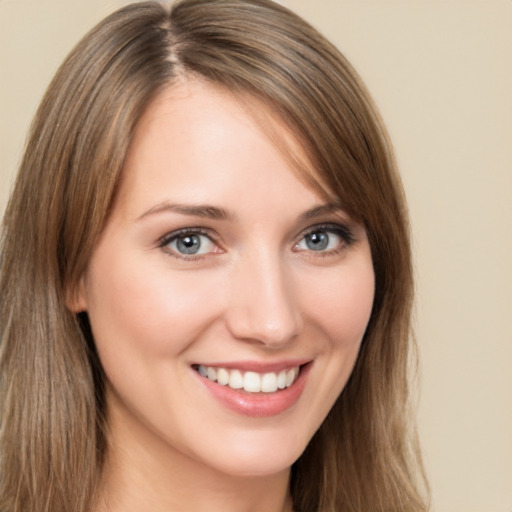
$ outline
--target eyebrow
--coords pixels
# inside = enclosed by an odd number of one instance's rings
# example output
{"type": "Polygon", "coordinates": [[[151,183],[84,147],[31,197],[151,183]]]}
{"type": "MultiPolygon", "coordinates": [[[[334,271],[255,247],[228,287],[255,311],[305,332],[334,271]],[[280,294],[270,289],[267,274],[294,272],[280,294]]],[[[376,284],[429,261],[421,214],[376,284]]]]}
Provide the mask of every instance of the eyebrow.
{"type": "Polygon", "coordinates": [[[168,212],[181,214],[182,215],[192,216],[206,218],[217,220],[233,220],[235,216],[232,213],[225,209],[209,205],[204,205],[200,204],[196,205],[170,203],[165,201],[165,202],[158,204],[141,215],[137,220],[140,220],[148,216],[160,213],[168,212]]]}
{"type": "Polygon", "coordinates": [[[341,203],[337,202],[328,203],[314,207],[300,215],[300,220],[307,220],[333,213],[345,211],[341,203]]]}
{"type": "MultiPolygon", "coordinates": [[[[164,202],[158,204],[139,216],[137,220],[140,220],[148,216],[168,212],[189,216],[205,218],[216,220],[234,220],[237,216],[228,210],[211,205],[201,204],[196,205],[164,202]]],[[[336,202],[332,202],[313,207],[300,215],[299,220],[303,221],[315,218],[332,213],[344,211],[342,205],[336,202]]]]}

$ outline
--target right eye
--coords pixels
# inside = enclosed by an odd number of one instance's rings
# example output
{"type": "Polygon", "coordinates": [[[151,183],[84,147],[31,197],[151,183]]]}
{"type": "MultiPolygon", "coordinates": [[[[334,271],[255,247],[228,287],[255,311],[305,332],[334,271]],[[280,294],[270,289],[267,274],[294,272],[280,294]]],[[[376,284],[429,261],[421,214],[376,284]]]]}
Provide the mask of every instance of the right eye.
{"type": "Polygon", "coordinates": [[[211,238],[211,237],[199,230],[186,229],[167,235],[161,242],[160,246],[173,255],[181,258],[185,257],[203,256],[212,253],[221,252],[219,248],[211,238]]]}

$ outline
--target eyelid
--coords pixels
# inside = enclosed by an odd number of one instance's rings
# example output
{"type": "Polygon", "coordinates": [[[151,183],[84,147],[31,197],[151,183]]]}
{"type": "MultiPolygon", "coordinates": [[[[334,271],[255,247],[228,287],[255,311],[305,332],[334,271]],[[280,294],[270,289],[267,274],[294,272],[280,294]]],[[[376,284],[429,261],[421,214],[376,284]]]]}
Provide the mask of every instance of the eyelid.
{"type": "Polygon", "coordinates": [[[191,234],[201,235],[207,237],[217,247],[221,249],[219,252],[223,252],[222,247],[219,241],[219,237],[212,230],[202,227],[194,226],[196,227],[187,227],[178,229],[170,232],[158,239],[157,244],[157,248],[164,250],[167,254],[182,260],[193,260],[208,257],[209,254],[214,254],[218,252],[212,252],[204,254],[190,255],[186,255],[170,249],[168,247],[171,243],[179,237],[184,235],[191,234]]]}
{"type": "MultiPolygon", "coordinates": [[[[343,241],[343,244],[338,248],[325,251],[318,251],[316,256],[324,256],[337,253],[341,250],[350,246],[357,241],[353,230],[347,224],[338,222],[325,222],[323,223],[316,224],[307,228],[300,233],[294,245],[294,248],[307,236],[318,231],[323,231],[333,233],[340,237],[343,241]]],[[[299,251],[302,252],[308,252],[313,253],[316,251],[299,251]]]]}

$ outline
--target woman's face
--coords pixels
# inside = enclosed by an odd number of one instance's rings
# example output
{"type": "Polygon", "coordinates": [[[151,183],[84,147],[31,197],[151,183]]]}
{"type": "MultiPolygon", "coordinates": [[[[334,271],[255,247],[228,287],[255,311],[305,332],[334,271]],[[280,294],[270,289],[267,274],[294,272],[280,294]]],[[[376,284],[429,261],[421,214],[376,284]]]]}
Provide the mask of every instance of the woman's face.
{"type": "MultiPolygon", "coordinates": [[[[298,178],[288,160],[264,132],[264,123],[256,122],[239,100],[213,87],[191,79],[167,89],[154,100],[140,120],[126,160],[119,195],[84,276],[73,309],[88,312],[99,356],[107,378],[107,400],[112,439],[134,454],[138,449],[169,461],[198,464],[232,475],[268,475],[285,470],[298,458],[340,394],[352,370],[371,311],[374,292],[374,275],[366,230],[347,215],[339,204],[327,202],[298,178]]],[[[306,160],[292,134],[268,111],[267,119],[298,156],[306,160]]]]}

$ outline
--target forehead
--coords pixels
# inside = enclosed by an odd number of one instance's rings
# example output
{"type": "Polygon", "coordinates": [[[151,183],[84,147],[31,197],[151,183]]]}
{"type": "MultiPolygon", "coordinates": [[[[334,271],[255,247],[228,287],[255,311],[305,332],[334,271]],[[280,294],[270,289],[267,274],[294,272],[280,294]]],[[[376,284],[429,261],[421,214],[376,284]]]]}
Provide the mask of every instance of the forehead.
{"type": "Polygon", "coordinates": [[[144,189],[152,178],[151,170],[164,168],[173,174],[173,180],[201,183],[207,180],[212,184],[226,176],[225,167],[233,161],[243,162],[243,153],[256,154],[262,167],[273,166],[280,160],[299,181],[318,195],[327,196],[317,184],[319,180],[317,173],[300,141],[272,106],[249,94],[234,94],[224,88],[199,80],[183,79],[160,92],[148,106],[137,124],[125,161],[118,197],[122,197],[135,189],[144,189]],[[208,172],[204,172],[205,158],[209,158],[208,172]],[[194,162],[198,165],[184,165],[184,159],[189,164],[194,162]]]}
{"type": "Polygon", "coordinates": [[[224,89],[198,80],[183,80],[165,89],[152,101],[138,122],[124,165],[117,201],[126,204],[156,202],[160,194],[165,201],[165,195],[171,193],[174,199],[181,193],[188,200],[203,202],[216,190],[219,200],[228,200],[231,194],[251,196],[260,184],[267,187],[269,195],[279,176],[281,184],[287,183],[288,191],[287,195],[307,191],[305,195],[318,197],[319,193],[309,185],[305,176],[314,175],[315,171],[297,138],[271,107],[248,95],[235,95],[224,89]]]}

